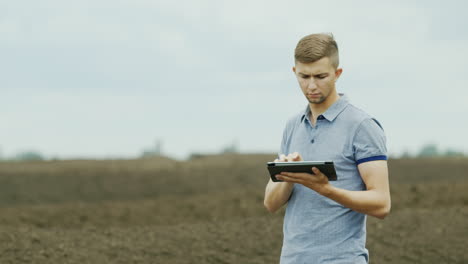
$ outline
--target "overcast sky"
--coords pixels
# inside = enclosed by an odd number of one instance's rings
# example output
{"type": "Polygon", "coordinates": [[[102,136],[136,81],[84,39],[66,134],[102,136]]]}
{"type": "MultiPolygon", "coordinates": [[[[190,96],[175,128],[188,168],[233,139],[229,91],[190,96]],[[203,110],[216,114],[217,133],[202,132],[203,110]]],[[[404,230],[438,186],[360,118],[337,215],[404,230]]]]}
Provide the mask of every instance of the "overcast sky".
{"type": "Polygon", "coordinates": [[[194,152],[217,152],[224,146],[237,142],[241,152],[277,152],[285,121],[307,105],[291,70],[295,45],[302,36],[318,32],[333,32],[340,48],[340,65],[344,71],[337,84],[338,91],[347,94],[352,103],[378,119],[385,128],[389,152],[396,155],[406,150],[414,152],[426,143],[437,143],[442,149],[453,148],[468,153],[468,25],[466,1],[289,1],[253,1],[87,0],[72,1],[56,0],[0,0],[0,149],[4,156],[11,156],[21,151],[38,150],[47,156],[74,157],[135,157],[158,140],[163,141],[163,152],[174,157],[183,158],[194,152]]]}

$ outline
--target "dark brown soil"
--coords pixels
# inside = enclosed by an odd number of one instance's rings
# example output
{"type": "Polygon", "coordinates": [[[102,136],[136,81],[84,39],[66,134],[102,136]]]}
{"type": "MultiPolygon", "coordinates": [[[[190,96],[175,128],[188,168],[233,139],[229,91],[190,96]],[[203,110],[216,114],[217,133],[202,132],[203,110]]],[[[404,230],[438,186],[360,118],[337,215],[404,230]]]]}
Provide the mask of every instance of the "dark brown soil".
{"type": "MultiPolygon", "coordinates": [[[[272,215],[263,208],[263,194],[268,175],[264,164],[275,155],[225,155],[201,157],[190,161],[181,162],[163,158],[135,160],[37,162],[33,163],[0,163],[0,263],[175,263],[277,263],[281,247],[283,211],[272,215]]],[[[389,161],[392,198],[392,213],[384,220],[368,217],[368,246],[372,263],[468,263],[468,159],[428,159],[424,160],[393,160],[389,161]]]]}

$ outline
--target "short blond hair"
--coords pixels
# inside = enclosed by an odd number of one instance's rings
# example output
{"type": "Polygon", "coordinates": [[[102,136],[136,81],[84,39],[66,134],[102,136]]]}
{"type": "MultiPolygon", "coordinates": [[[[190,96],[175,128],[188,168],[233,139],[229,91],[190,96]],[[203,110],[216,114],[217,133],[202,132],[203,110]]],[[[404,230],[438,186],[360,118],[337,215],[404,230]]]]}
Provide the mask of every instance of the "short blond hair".
{"type": "Polygon", "coordinates": [[[318,34],[311,34],[304,37],[299,41],[295,49],[295,62],[306,63],[311,63],[319,60],[325,57],[329,58],[333,67],[338,69],[339,61],[338,46],[332,34],[330,33],[320,33],[318,34]]]}

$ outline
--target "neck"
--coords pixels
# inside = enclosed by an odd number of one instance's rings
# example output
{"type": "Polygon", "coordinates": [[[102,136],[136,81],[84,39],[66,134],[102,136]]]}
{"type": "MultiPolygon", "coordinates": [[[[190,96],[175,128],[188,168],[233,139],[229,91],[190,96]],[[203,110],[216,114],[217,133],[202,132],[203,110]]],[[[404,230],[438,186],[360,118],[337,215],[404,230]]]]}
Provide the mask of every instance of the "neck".
{"type": "Polygon", "coordinates": [[[326,99],[326,100],[319,104],[317,104],[309,103],[309,107],[311,111],[311,119],[315,125],[315,121],[319,115],[323,114],[327,109],[337,101],[341,98],[335,89],[326,99]]]}

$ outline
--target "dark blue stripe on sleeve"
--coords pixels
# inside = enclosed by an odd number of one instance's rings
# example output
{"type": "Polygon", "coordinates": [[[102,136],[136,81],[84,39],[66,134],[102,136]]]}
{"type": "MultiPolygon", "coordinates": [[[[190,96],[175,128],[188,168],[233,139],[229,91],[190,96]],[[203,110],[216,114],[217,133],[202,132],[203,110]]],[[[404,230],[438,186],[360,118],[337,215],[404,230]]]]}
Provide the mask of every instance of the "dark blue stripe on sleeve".
{"type": "Polygon", "coordinates": [[[382,126],[378,120],[374,118],[372,118],[373,121],[383,130],[384,130],[382,126]]]}
{"type": "Polygon", "coordinates": [[[358,165],[365,162],[379,160],[387,160],[387,156],[383,155],[379,155],[381,156],[375,156],[361,159],[356,161],[357,165],[358,165]]]}

